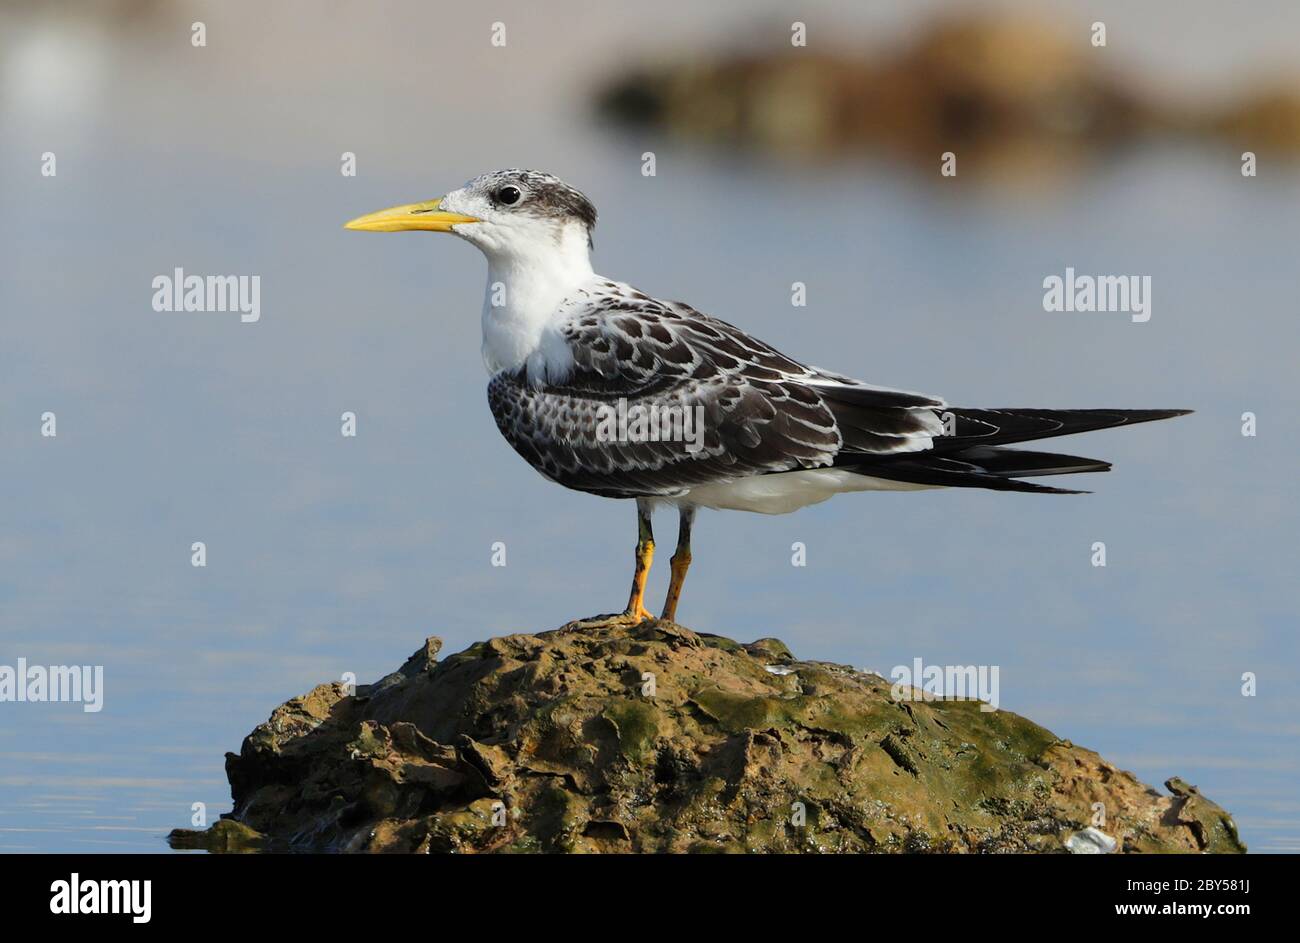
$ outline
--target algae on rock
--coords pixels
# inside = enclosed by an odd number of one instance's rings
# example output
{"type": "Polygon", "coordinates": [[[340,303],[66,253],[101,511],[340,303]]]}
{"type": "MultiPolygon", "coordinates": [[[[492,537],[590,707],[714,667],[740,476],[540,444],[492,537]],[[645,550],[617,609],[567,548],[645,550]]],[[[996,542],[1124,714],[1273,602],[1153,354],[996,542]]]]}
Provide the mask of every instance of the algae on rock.
{"type": "Polygon", "coordinates": [[[1180,780],[1169,780],[1167,797],[1087,751],[1014,714],[956,700],[894,701],[887,680],[842,665],[799,661],[775,638],[744,645],[662,622],[491,639],[437,662],[440,641],[432,638],[396,672],[350,696],[341,684],[323,685],[279,707],[226,761],[235,810],[207,832],[174,831],[177,847],[429,852],[1066,852],[1069,837],[1093,824],[1098,801],[1119,851],[1244,852],[1228,814],[1180,780]]]}

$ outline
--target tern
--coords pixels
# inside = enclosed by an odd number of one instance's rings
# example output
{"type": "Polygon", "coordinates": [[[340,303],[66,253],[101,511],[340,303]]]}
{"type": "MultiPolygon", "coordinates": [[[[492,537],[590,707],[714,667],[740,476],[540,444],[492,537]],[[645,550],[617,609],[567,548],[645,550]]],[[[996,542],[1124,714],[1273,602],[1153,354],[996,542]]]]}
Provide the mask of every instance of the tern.
{"type": "Polygon", "coordinates": [[[644,605],[646,581],[654,555],[652,512],[659,505],[676,506],[681,517],[662,620],[674,622],[691,557],[691,530],[698,507],[784,514],[844,492],[921,490],[952,487],[1060,494],[1084,493],[1023,480],[1027,477],[1109,471],[1107,461],[1005,447],[1016,443],[1185,415],[1182,409],[1120,409],[954,408],[941,397],[874,385],[797,361],[744,331],[681,302],[662,300],[594,272],[590,259],[597,210],[586,196],[549,173],[512,169],[486,173],[435,200],[393,207],[353,219],[346,229],[377,232],[424,231],[452,233],[476,246],[487,257],[487,288],[482,309],[482,355],[489,374],[488,401],[500,433],[531,466],[552,482],[590,494],[636,501],[638,531],[632,587],[625,611],[582,624],[635,624],[654,618],[644,605]]]}

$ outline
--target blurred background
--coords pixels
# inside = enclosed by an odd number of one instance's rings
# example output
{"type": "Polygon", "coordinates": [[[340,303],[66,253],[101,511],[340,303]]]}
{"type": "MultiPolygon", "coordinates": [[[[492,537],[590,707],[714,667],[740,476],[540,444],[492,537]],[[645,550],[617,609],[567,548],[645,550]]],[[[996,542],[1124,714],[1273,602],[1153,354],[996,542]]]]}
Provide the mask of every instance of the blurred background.
{"type": "Polygon", "coordinates": [[[347,234],[343,221],[383,206],[434,197],[485,170],[517,165],[554,171],[597,203],[596,269],[734,322],[805,361],[973,406],[1193,407],[1194,417],[1064,441],[1060,449],[1113,460],[1115,472],[1071,482],[1098,493],[1081,497],[955,492],[845,496],[791,516],[703,515],[681,621],[743,640],[777,635],[799,655],[882,671],[911,662],[1000,665],[1001,703],[1157,784],[1177,774],[1231,811],[1252,851],[1300,851],[1296,464],[1297,251],[1300,246],[1300,5],[1277,2],[893,2],[802,6],[808,46],[795,49],[782,2],[530,3],[156,2],[0,4],[0,664],[104,665],[105,710],[90,715],[75,704],[0,704],[0,851],[158,851],[201,801],[212,818],[231,807],[221,757],[283,700],[349,672],[371,682],[437,633],[451,652],[490,635],[543,630],[622,605],[632,558],[632,507],[546,484],[497,435],[485,402],[478,325],[485,266],[475,249],[452,238],[347,234]],[[261,321],[242,325],[238,314],[154,312],[151,279],[173,271],[262,276],[261,321]],[[1044,312],[1042,280],[1071,266],[1080,273],[1152,275],[1152,315],[1044,312]],[[58,438],[39,436],[43,412],[58,414],[58,438]],[[358,414],[357,438],[340,436],[341,412],[358,414]],[[939,176],[941,152],[957,153],[957,177],[939,176]],[[190,544],[207,543],[208,567],[190,566],[190,544]],[[1108,567],[1090,566],[1092,542],[1107,543],[1108,567]],[[490,566],[492,542],[506,542],[508,567],[490,566]],[[790,306],[793,281],[807,284],[807,307],[790,306]],[[1257,152],[1258,176],[1241,175],[1244,150],[1257,152]],[[1242,673],[1258,675],[1258,696],[1242,697],[1242,673]],[[790,565],[794,541],[807,545],[807,567],[790,565]],[[1258,415],[1258,436],[1240,434],[1245,411],[1258,415]],[[342,153],[356,153],[356,177],[340,174],[342,153]],[[206,24],[206,47],[191,45],[192,22],[206,24]],[[57,177],[40,175],[44,153],[57,155],[57,177]],[[640,174],[644,152],[656,153],[656,176],[640,174]],[[1095,21],[1106,23],[1106,47],[1091,45],[1095,21]]]}

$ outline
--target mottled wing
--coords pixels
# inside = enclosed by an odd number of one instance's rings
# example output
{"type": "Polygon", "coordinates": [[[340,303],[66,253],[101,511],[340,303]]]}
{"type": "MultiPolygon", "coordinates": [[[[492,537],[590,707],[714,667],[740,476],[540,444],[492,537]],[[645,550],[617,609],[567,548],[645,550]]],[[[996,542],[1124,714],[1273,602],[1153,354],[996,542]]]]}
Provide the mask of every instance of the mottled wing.
{"type": "Polygon", "coordinates": [[[521,371],[495,375],[489,386],[489,403],[502,434],[529,463],[549,478],[571,488],[613,497],[672,496],[701,483],[729,481],[761,474],[830,465],[843,452],[882,454],[926,448],[939,429],[934,398],[872,387],[798,363],[733,326],[679,303],[661,302],[618,283],[605,283],[571,300],[562,333],[575,366],[562,382],[540,382],[521,371]],[[637,428],[632,416],[661,417],[637,428]]]}

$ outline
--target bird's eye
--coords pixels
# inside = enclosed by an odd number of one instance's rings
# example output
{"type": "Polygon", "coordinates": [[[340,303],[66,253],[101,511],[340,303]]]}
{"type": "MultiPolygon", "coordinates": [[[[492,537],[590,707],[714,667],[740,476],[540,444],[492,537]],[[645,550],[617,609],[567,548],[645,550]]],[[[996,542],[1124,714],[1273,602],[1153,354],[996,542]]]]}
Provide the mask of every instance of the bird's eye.
{"type": "Polygon", "coordinates": [[[518,203],[522,196],[521,190],[517,186],[507,185],[497,190],[495,194],[495,198],[498,203],[509,206],[518,203]]]}

